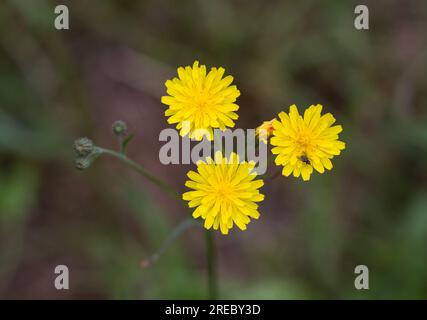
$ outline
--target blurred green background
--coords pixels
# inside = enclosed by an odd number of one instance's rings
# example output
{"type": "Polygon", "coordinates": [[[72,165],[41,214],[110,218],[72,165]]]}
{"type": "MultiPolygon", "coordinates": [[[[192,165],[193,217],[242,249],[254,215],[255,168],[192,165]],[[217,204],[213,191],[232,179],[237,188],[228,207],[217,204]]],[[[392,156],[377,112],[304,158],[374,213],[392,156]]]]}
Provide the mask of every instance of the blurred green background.
{"type": "Polygon", "coordinates": [[[76,137],[88,136],[101,146],[116,148],[117,142],[111,132],[111,124],[118,119],[125,120],[134,136],[128,155],[182,191],[186,172],[194,166],[162,166],[158,159],[159,133],[167,124],[159,98],[164,94],[164,81],[175,75],[177,66],[190,65],[196,59],[209,66],[224,66],[241,91],[238,127],[252,129],[295,102],[301,109],[320,102],[345,127],[340,139],[347,143],[347,149],[334,160],[334,170],[323,175],[314,175],[308,184],[293,178],[278,177],[262,188],[267,199],[261,204],[261,219],[251,223],[245,233],[235,230],[227,237],[217,235],[221,298],[294,299],[333,298],[346,299],[427,298],[427,1],[314,1],[228,1],[96,0],[90,1],[2,0],[0,4],[0,298],[125,299],[207,298],[205,249],[201,227],[193,227],[171,246],[156,264],[141,269],[140,262],[154,252],[177,224],[190,214],[168,196],[114,159],[100,159],[84,173],[74,169],[72,143],[76,137]],[[53,285],[54,267],[63,263],[70,268],[70,291],[56,291],[53,285]],[[370,10],[370,30],[358,32],[353,25],[355,4],[367,4],[370,10]],[[57,31],[54,27],[54,9],[57,4],[66,4],[70,11],[70,30],[57,31]],[[368,265],[370,273],[370,290],[354,289],[354,267],[360,264],[368,265]]]}

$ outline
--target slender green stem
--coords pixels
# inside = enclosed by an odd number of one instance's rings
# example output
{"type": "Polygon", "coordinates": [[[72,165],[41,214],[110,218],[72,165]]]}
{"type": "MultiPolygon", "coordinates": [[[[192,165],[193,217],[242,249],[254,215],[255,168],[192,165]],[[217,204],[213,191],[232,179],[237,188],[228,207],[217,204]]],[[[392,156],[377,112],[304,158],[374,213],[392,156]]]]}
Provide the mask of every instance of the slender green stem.
{"type": "Polygon", "coordinates": [[[125,152],[123,144],[123,136],[118,136],[120,137],[117,137],[119,145],[120,152],[121,154],[125,154],[125,152]]]}
{"type": "Polygon", "coordinates": [[[207,247],[206,250],[207,254],[208,272],[208,284],[209,300],[216,300],[218,297],[217,279],[216,268],[216,255],[215,248],[214,235],[211,230],[205,230],[206,242],[207,247]]]}
{"type": "Polygon", "coordinates": [[[182,202],[180,197],[178,191],[166,183],[150,173],[143,167],[137,163],[130,159],[124,154],[109,149],[105,149],[98,146],[98,150],[100,154],[104,154],[112,156],[122,161],[131,167],[153,183],[169,194],[177,198],[182,202]]]}
{"type": "Polygon", "coordinates": [[[175,241],[181,234],[195,224],[196,224],[196,222],[193,218],[189,217],[191,218],[187,218],[179,224],[165,240],[161,245],[157,252],[152,255],[148,258],[142,261],[141,264],[142,267],[146,267],[150,266],[156,262],[161,256],[175,241]]]}
{"type": "MultiPolygon", "coordinates": [[[[181,204],[183,204],[182,200],[178,192],[172,187],[150,173],[142,166],[127,157],[126,154],[108,149],[97,147],[97,151],[98,155],[105,154],[116,158],[128,165],[156,185],[169,194],[178,199],[181,204]]],[[[209,299],[216,300],[218,292],[217,287],[216,262],[216,256],[214,238],[214,233],[210,230],[205,230],[208,273],[209,299]]],[[[179,235],[191,225],[188,221],[178,227],[168,240],[167,239],[158,252],[147,260],[142,262],[144,267],[156,261],[163,252],[172,242],[179,235]]]]}

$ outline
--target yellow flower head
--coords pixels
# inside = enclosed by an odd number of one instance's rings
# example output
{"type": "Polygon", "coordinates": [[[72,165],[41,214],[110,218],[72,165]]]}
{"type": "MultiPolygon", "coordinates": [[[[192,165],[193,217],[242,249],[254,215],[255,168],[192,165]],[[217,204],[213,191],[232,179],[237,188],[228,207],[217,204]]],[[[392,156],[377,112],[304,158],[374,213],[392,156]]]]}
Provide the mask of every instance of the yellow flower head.
{"type": "Polygon", "coordinates": [[[186,186],[195,190],[183,193],[183,199],[187,201],[190,208],[197,207],[192,214],[194,218],[202,217],[205,221],[203,226],[207,229],[213,227],[216,231],[219,227],[223,234],[228,234],[228,230],[232,228],[234,223],[242,230],[246,230],[246,225],[250,222],[250,218],[258,219],[260,215],[258,211],[258,205],[254,202],[259,202],[264,199],[264,195],[260,194],[258,189],[264,185],[263,180],[254,180],[257,175],[254,171],[255,162],[239,162],[239,156],[235,153],[231,153],[229,159],[223,156],[221,152],[217,150],[214,161],[210,156],[205,161],[199,161],[197,165],[197,172],[189,171],[187,175],[191,179],[186,182],[186,186]]]}
{"type": "Polygon", "coordinates": [[[282,173],[285,176],[289,176],[292,172],[295,177],[302,176],[303,180],[309,180],[314,167],[319,173],[323,173],[326,169],[331,170],[333,166],[330,160],[336,155],[340,154],[341,150],[345,149],[345,143],[338,140],[338,134],[343,130],[341,125],[330,126],[335,122],[335,118],[329,113],[321,115],[322,105],[313,105],[306,109],[303,116],[299,115],[297,107],[293,104],[288,115],[284,112],[279,113],[280,122],[276,118],[273,122],[273,136],[271,139],[272,153],[277,155],[274,163],[284,166],[282,173]]]}
{"type": "Polygon", "coordinates": [[[273,125],[272,126],[274,119],[273,119],[269,121],[264,121],[260,126],[256,128],[256,135],[260,137],[261,141],[267,144],[267,140],[272,134],[274,130],[273,125]]]}
{"type": "Polygon", "coordinates": [[[178,68],[178,78],[174,78],[166,81],[167,95],[161,98],[161,102],[169,107],[165,112],[165,116],[169,117],[167,122],[171,124],[177,123],[176,128],[180,130],[180,135],[185,137],[188,133],[191,139],[201,140],[205,135],[209,140],[213,140],[213,129],[217,128],[224,130],[228,127],[234,127],[234,122],[239,116],[233,111],[237,111],[239,107],[235,102],[240,93],[235,85],[229,86],[233,81],[233,77],[229,75],[224,78],[223,77],[225,71],[223,67],[218,68],[212,67],[208,74],[205,65],[199,66],[199,62],[195,61],[192,67],[188,66],[178,68]]]}

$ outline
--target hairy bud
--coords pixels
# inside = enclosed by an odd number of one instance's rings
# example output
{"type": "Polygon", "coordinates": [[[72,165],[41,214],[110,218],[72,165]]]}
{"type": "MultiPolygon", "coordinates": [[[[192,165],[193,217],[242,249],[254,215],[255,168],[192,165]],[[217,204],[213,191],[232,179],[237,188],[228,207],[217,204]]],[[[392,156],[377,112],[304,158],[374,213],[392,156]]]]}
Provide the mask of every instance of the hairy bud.
{"type": "Polygon", "coordinates": [[[113,133],[118,137],[126,135],[127,131],[127,125],[124,121],[118,120],[120,121],[115,121],[112,126],[113,133]]]}
{"type": "Polygon", "coordinates": [[[76,159],[75,163],[75,167],[80,170],[83,170],[89,168],[93,160],[88,157],[80,157],[76,159]]]}
{"type": "Polygon", "coordinates": [[[94,145],[92,141],[89,139],[85,137],[77,139],[74,143],[74,149],[77,155],[83,157],[84,157],[92,153],[94,149],[94,145]]]}

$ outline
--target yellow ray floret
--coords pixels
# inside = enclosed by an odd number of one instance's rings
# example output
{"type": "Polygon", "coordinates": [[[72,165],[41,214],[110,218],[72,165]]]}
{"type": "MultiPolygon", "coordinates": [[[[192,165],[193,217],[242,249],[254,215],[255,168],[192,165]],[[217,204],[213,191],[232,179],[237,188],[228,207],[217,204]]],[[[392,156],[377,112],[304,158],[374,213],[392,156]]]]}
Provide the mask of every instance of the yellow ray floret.
{"type": "Polygon", "coordinates": [[[197,165],[197,172],[193,171],[189,171],[187,175],[190,179],[184,184],[189,188],[194,190],[183,194],[183,199],[187,201],[190,208],[196,208],[192,214],[194,218],[201,218],[205,220],[204,227],[209,230],[212,226],[216,231],[219,228],[223,234],[227,234],[234,224],[241,230],[246,230],[246,225],[250,222],[250,218],[258,219],[260,215],[256,202],[262,201],[265,197],[257,190],[265,184],[261,179],[255,180],[257,175],[254,171],[255,162],[239,162],[239,156],[235,153],[231,153],[229,158],[223,156],[218,150],[215,154],[215,159],[209,157],[205,161],[199,161],[197,165]]]}
{"type": "Polygon", "coordinates": [[[323,173],[326,169],[331,170],[333,166],[331,160],[335,156],[340,154],[345,148],[345,143],[338,140],[338,135],[342,130],[342,126],[338,125],[332,126],[336,119],[329,113],[321,115],[322,105],[313,105],[306,109],[303,116],[299,114],[297,107],[292,105],[288,114],[284,112],[279,113],[279,117],[280,121],[276,119],[273,122],[273,136],[270,142],[273,147],[272,153],[278,155],[275,159],[275,164],[283,166],[282,175],[289,176],[292,172],[295,177],[301,176],[305,182],[309,180],[314,168],[318,173],[323,173]]]}
{"type": "Polygon", "coordinates": [[[174,78],[166,81],[167,95],[161,98],[162,103],[169,106],[165,113],[169,124],[176,124],[176,128],[180,131],[180,136],[186,136],[188,133],[191,139],[201,140],[205,135],[209,140],[213,140],[213,129],[217,128],[223,130],[227,127],[234,127],[234,121],[239,117],[235,112],[240,108],[235,102],[240,93],[236,86],[231,84],[234,78],[230,75],[223,77],[225,71],[223,67],[217,68],[213,67],[207,74],[207,69],[205,65],[199,66],[199,62],[195,61],[192,67],[188,66],[178,68],[178,78],[174,78]]]}

